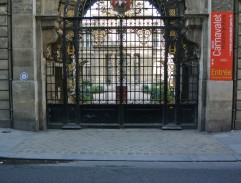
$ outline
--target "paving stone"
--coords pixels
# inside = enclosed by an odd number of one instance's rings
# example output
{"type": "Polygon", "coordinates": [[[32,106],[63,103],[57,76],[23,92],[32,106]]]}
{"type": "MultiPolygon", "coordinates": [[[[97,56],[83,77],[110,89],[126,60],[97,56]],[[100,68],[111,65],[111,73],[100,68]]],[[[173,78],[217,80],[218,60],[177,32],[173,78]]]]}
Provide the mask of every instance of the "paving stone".
{"type": "Polygon", "coordinates": [[[192,161],[196,160],[205,161],[218,161],[218,158],[223,161],[233,161],[237,160],[239,149],[235,151],[229,145],[233,144],[226,139],[230,138],[235,139],[235,135],[239,135],[239,133],[230,136],[230,133],[224,134],[210,134],[193,130],[173,131],[163,131],[156,129],[84,129],[79,131],[73,130],[50,130],[39,132],[24,133],[21,131],[13,130],[13,132],[7,136],[0,133],[0,138],[3,139],[0,143],[4,148],[0,150],[0,157],[7,152],[14,157],[31,158],[56,159],[60,158],[67,159],[90,160],[134,160],[147,161],[151,160],[162,161],[192,161]],[[16,142],[12,139],[20,137],[16,142]],[[7,146],[5,145],[8,143],[12,145],[7,146]]]}

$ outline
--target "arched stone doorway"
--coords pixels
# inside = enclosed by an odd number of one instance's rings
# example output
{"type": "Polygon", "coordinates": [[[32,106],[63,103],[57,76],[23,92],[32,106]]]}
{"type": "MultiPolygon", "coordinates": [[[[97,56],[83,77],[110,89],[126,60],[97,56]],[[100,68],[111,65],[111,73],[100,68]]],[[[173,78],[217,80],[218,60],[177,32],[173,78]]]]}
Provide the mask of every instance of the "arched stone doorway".
{"type": "Polygon", "coordinates": [[[186,127],[197,128],[198,88],[198,46],[185,37],[186,30],[183,23],[184,3],[177,0],[159,2],[155,1],[146,2],[142,1],[137,1],[132,5],[132,9],[123,13],[112,9],[110,1],[88,1],[84,2],[75,0],[61,1],[60,6],[61,17],[60,22],[63,26],[63,36],[59,37],[57,42],[49,45],[45,56],[47,61],[46,76],[47,119],[49,127],[62,127],[70,123],[85,126],[164,126],[173,125],[179,127],[186,127]]]}

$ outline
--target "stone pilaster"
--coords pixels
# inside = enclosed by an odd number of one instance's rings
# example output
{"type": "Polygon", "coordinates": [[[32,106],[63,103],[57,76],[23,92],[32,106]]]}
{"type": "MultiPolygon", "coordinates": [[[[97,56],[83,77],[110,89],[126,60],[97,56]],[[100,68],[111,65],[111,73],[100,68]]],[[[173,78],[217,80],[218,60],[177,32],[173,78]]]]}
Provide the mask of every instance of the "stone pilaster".
{"type": "Polygon", "coordinates": [[[46,109],[46,62],[46,58],[48,54],[47,47],[51,44],[56,42],[59,36],[58,31],[59,24],[57,21],[58,17],[56,16],[40,16],[35,18],[37,18],[37,26],[38,26],[37,30],[38,54],[37,53],[38,57],[37,56],[38,62],[38,67],[41,71],[39,74],[39,99],[40,129],[42,129],[43,130],[47,128],[46,109]]]}
{"type": "Polygon", "coordinates": [[[206,43],[208,42],[208,35],[209,37],[208,30],[208,0],[185,0],[185,4],[186,8],[185,13],[185,23],[186,31],[185,35],[187,39],[191,42],[196,44],[198,46],[199,68],[199,86],[198,109],[198,129],[201,130],[205,130],[205,121],[206,97],[207,75],[207,60],[208,48],[206,43]]]}
{"type": "Polygon", "coordinates": [[[36,0],[12,0],[12,15],[13,55],[13,80],[12,84],[13,92],[13,106],[14,124],[14,128],[17,129],[35,131],[39,129],[38,96],[38,72],[36,56],[36,24],[35,20],[36,8],[36,0]],[[28,77],[26,78],[21,77],[22,73],[27,73],[28,77]]]}
{"type": "MultiPolygon", "coordinates": [[[[207,67],[208,75],[207,85],[206,112],[206,121],[205,125],[206,131],[210,132],[214,132],[227,131],[231,130],[232,118],[233,85],[233,81],[222,81],[210,80],[210,74],[209,76],[210,70],[210,53],[208,57],[207,67]]],[[[233,2],[235,1],[225,0],[210,0],[209,2],[211,6],[210,12],[211,14],[211,11],[222,12],[233,11],[233,6],[234,8],[233,2]]],[[[211,25],[209,23],[209,31],[211,34],[211,28],[210,30],[211,25]]],[[[209,42],[209,46],[208,50],[210,50],[210,41],[209,42]]],[[[210,36],[209,39],[210,40],[210,36]]]]}
{"type": "Polygon", "coordinates": [[[234,98],[235,102],[234,109],[235,112],[234,117],[234,125],[236,130],[241,130],[241,3],[239,0],[235,6],[236,17],[235,18],[235,37],[234,41],[235,45],[235,53],[234,57],[236,73],[235,76],[236,80],[234,84],[235,85],[234,90],[235,88],[234,95],[235,93],[234,98]]]}

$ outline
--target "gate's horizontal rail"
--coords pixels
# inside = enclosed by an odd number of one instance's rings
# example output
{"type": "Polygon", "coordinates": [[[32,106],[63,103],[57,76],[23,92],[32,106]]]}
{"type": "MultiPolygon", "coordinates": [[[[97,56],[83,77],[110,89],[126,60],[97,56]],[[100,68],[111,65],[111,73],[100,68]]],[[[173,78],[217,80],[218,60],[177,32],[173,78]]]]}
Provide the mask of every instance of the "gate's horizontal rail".
{"type": "Polygon", "coordinates": [[[144,19],[142,20],[149,19],[154,19],[163,20],[167,19],[171,20],[176,19],[180,19],[184,17],[180,16],[139,16],[131,17],[133,16],[127,17],[128,16],[122,17],[110,16],[106,16],[90,17],[81,17],[76,16],[72,17],[63,17],[64,20],[68,20],[75,19],[81,20],[102,19],[115,19],[113,20],[120,19],[124,19],[122,20],[129,19],[144,19]]]}
{"type": "Polygon", "coordinates": [[[101,29],[105,30],[106,29],[151,29],[158,30],[156,29],[171,30],[176,30],[180,27],[176,26],[168,26],[170,27],[164,26],[154,26],[156,27],[150,26],[124,26],[120,28],[121,27],[113,26],[100,26],[94,25],[96,26],[80,26],[77,28],[73,26],[66,27],[66,30],[74,30],[72,29],[76,30],[91,29],[96,30],[101,29]]]}

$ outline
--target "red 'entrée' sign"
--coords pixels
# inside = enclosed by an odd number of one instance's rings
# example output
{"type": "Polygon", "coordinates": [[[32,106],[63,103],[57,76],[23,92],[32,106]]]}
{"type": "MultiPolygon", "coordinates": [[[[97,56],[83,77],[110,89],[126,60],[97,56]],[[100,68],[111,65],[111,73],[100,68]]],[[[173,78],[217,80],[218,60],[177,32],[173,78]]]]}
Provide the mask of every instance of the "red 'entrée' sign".
{"type": "Polygon", "coordinates": [[[233,12],[212,12],[211,15],[211,53],[210,74],[210,80],[232,80],[233,72],[233,12]]]}

